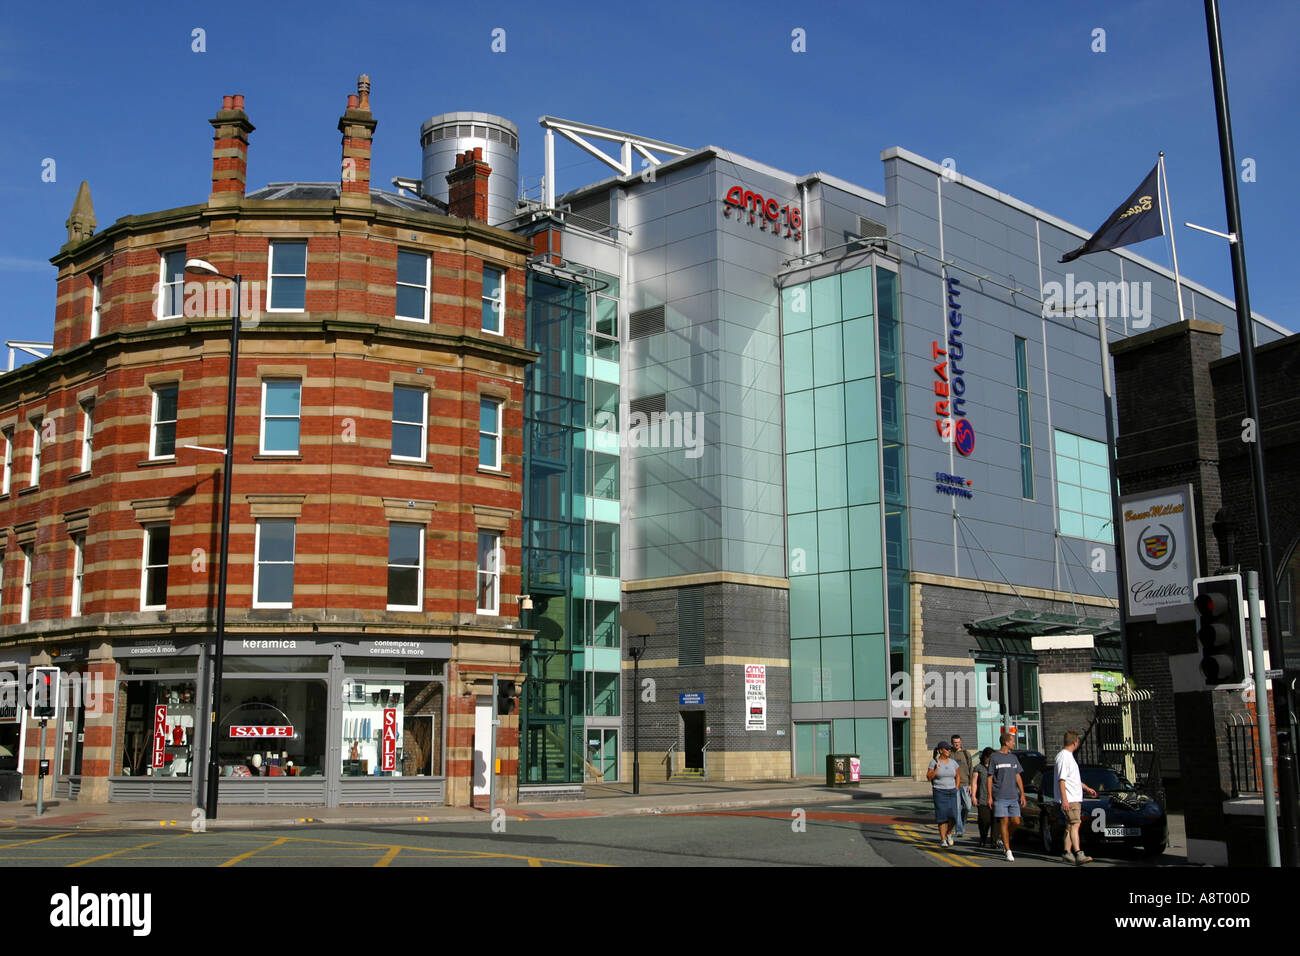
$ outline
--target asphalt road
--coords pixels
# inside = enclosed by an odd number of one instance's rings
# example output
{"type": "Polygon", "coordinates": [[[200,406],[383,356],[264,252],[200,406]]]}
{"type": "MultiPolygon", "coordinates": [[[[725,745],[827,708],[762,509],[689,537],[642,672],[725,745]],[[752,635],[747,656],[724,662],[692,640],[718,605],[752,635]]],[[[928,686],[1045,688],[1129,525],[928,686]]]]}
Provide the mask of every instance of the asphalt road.
{"type": "MultiPolygon", "coordinates": [[[[655,815],[506,817],[494,828],[486,814],[482,823],[444,823],[356,826],[307,825],[273,828],[222,828],[196,833],[182,828],[136,829],[57,829],[16,825],[0,826],[0,867],[234,867],[591,866],[864,866],[972,868],[1066,867],[1057,857],[1045,857],[1031,832],[1014,843],[1015,862],[1007,862],[1000,853],[975,848],[978,828],[971,822],[964,840],[953,849],[939,847],[927,799],[849,800],[839,804],[655,815]]],[[[1111,857],[1098,854],[1092,868],[1158,866],[1163,861],[1117,850],[1111,857]]]]}

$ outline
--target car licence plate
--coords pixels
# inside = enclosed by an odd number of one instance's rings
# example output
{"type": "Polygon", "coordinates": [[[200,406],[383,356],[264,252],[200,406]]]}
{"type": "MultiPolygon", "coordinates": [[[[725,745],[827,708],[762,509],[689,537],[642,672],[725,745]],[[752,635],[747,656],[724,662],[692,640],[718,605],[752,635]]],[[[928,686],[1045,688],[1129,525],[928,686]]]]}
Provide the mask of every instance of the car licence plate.
{"type": "Polygon", "coordinates": [[[1141,828],[1133,827],[1106,827],[1104,834],[1106,838],[1117,838],[1136,837],[1141,835],[1141,828]]]}

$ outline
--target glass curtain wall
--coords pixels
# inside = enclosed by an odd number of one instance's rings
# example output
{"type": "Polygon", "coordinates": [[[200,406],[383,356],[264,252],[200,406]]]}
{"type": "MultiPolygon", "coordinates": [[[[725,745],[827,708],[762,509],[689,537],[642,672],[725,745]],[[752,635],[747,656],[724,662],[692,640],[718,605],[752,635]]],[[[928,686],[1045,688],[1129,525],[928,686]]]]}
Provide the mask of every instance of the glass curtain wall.
{"type": "MultiPolygon", "coordinates": [[[[792,702],[887,701],[890,672],[907,668],[906,524],[896,274],[884,269],[864,267],[782,289],[791,641],[792,702]]],[[[833,752],[860,754],[865,775],[898,773],[899,755],[890,749],[890,729],[885,718],[842,718],[798,728],[795,744],[801,769],[810,745],[815,758],[819,740],[833,752]]]]}
{"type": "Polygon", "coordinates": [[[574,669],[574,654],[583,647],[581,602],[575,602],[572,594],[574,575],[582,569],[585,515],[574,513],[574,502],[580,500],[586,483],[584,445],[587,387],[581,368],[587,344],[587,295],[584,286],[530,272],[528,279],[528,347],[542,354],[527,370],[525,404],[525,447],[523,589],[533,600],[533,610],[524,612],[524,625],[539,632],[525,648],[525,678],[521,706],[521,785],[581,782],[585,749],[583,737],[583,682],[574,669]]]}

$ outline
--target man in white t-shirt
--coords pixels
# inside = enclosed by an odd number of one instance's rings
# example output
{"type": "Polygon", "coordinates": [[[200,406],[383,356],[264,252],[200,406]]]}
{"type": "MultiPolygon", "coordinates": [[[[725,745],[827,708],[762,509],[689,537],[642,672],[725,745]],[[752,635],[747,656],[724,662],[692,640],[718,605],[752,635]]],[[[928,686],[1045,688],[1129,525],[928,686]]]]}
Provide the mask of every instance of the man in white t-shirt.
{"type": "Polygon", "coordinates": [[[1079,734],[1073,730],[1064,733],[1063,748],[1056,756],[1054,773],[1056,793],[1059,800],[1066,827],[1062,860],[1079,866],[1093,861],[1083,853],[1080,840],[1080,833],[1083,791],[1087,790],[1090,795],[1097,796],[1096,790],[1082,783],[1079,768],[1074,755],[1079,745],[1079,734]]]}

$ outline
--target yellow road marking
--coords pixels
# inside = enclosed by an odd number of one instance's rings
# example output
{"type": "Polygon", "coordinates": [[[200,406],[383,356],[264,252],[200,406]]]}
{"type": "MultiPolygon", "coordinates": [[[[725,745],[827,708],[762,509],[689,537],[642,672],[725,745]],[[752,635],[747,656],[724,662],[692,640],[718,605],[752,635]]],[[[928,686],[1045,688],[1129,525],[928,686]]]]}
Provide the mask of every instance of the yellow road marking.
{"type": "MultiPolygon", "coordinates": [[[[72,863],[66,865],[69,867],[77,867],[143,849],[158,845],[167,841],[163,840],[155,841],[135,847],[120,850],[72,863]]],[[[185,833],[175,838],[176,840],[183,839],[190,834],[185,833]]]]}
{"type": "Polygon", "coordinates": [[[609,867],[614,865],[568,860],[534,857],[517,854],[500,853],[484,851],[447,850],[434,848],[353,841],[329,840],[318,838],[289,837],[284,839],[296,842],[344,846],[371,847],[377,849],[391,849],[395,847],[402,850],[478,859],[488,859],[537,860],[541,863],[548,863],[600,867],[609,867]]]}
{"type": "Polygon", "coordinates": [[[541,867],[542,863],[540,859],[531,857],[527,859],[530,867],[541,867]]]}
{"type": "Polygon", "coordinates": [[[255,855],[273,847],[283,845],[289,838],[283,837],[259,847],[246,852],[230,859],[218,865],[218,868],[232,867],[241,862],[255,855]]]}
{"type": "Polygon", "coordinates": [[[391,862],[401,851],[401,847],[393,846],[388,851],[379,861],[374,864],[375,867],[387,867],[391,862]]]}
{"type": "Polygon", "coordinates": [[[61,833],[52,836],[10,843],[0,844],[0,850],[6,849],[59,839],[70,835],[70,833],[61,833]]]}

